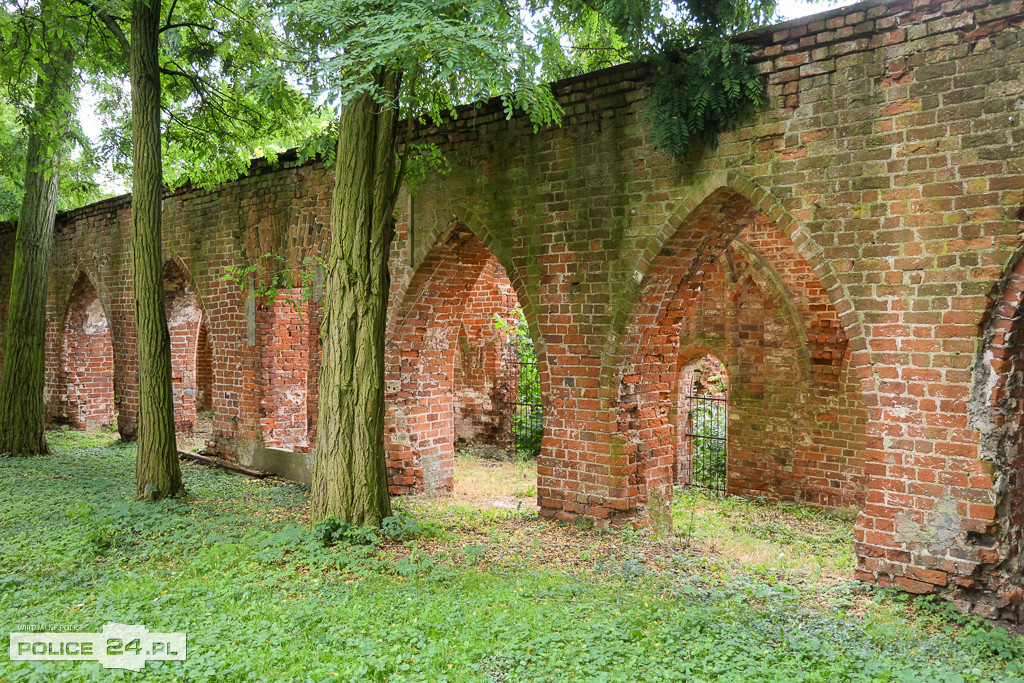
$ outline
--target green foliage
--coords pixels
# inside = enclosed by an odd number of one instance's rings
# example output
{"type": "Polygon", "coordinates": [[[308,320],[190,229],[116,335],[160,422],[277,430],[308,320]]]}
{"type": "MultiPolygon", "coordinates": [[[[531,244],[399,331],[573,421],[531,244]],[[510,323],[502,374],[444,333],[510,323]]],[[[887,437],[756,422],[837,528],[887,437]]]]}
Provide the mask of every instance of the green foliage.
{"type": "Polygon", "coordinates": [[[0,222],[14,222],[19,217],[25,171],[25,160],[27,152],[27,138],[12,106],[0,99],[0,222]]]}
{"type": "Polygon", "coordinates": [[[295,54],[303,56],[302,75],[307,86],[335,108],[368,92],[383,106],[402,110],[405,117],[438,121],[454,112],[456,104],[483,101],[501,95],[509,118],[516,109],[525,111],[537,127],[557,121],[562,112],[549,88],[536,81],[537,50],[525,40],[529,33],[523,13],[488,0],[416,0],[380,3],[373,0],[299,0],[288,5],[284,26],[295,54]],[[374,75],[386,72],[403,73],[403,87],[398,102],[380,88],[380,81],[374,75]]]}
{"type": "Polygon", "coordinates": [[[379,540],[375,529],[371,527],[360,527],[352,525],[345,521],[332,517],[328,517],[318,522],[313,528],[313,537],[325,547],[330,547],[340,542],[350,545],[375,545],[379,540]]]}
{"type": "Polygon", "coordinates": [[[319,276],[325,264],[323,258],[311,256],[304,257],[299,267],[288,267],[288,260],[275,253],[264,253],[256,263],[245,266],[226,266],[222,280],[237,283],[242,293],[261,301],[263,305],[271,306],[279,299],[284,301],[301,316],[303,304],[314,298],[319,276]]]}
{"type": "MultiPolygon", "coordinates": [[[[757,558],[757,567],[765,580],[798,572],[808,573],[814,576],[851,576],[854,564],[854,523],[852,518],[813,507],[794,503],[771,503],[762,499],[748,499],[738,496],[720,497],[715,493],[698,487],[676,489],[673,501],[673,518],[678,533],[699,547],[718,548],[734,557],[757,558]]],[[[734,571],[738,565],[726,563],[722,570],[734,571]]]]}
{"type": "MultiPolygon", "coordinates": [[[[70,130],[61,130],[51,121],[40,120],[42,114],[35,106],[36,90],[33,86],[51,58],[53,46],[41,43],[39,7],[31,4],[21,5],[15,2],[1,2],[0,7],[0,45],[4,45],[3,58],[0,62],[0,222],[16,222],[19,217],[26,173],[28,134],[30,129],[43,132],[40,142],[59,159],[60,171],[57,210],[66,210],[105,198],[96,180],[100,162],[91,143],[81,130],[77,121],[72,120],[70,130]]],[[[71,44],[81,45],[79,34],[84,28],[77,20],[50,11],[50,21],[63,23],[63,31],[54,31],[68,36],[71,44]]],[[[73,97],[71,101],[61,101],[53,110],[78,106],[73,97]]]]}
{"type": "Polygon", "coordinates": [[[684,156],[705,147],[715,148],[720,132],[744,123],[756,107],[766,103],[765,88],[756,69],[747,62],[750,48],[723,40],[711,40],[689,52],[666,52],[653,61],[656,66],[654,86],[647,110],[655,146],[674,156],[684,156]]]}
{"type": "MultiPolygon", "coordinates": [[[[210,189],[247,171],[253,157],[266,157],[272,164],[280,153],[321,125],[326,116],[291,83],[274,23],[277,9],[274,3],[227,0],[212,3],[201,0],[166,0],[160,9],[165,22],[160,28],[161,107],[164,124],[161,137],[164,182],[171,187],[192,184],[210,189]]],[[[126,1],[77,0],[90,11],[84,13],[95,27],[90,34],[89,57],[81,67],[83,77],[98,98],[94,112],[104,123],[99,147],[116,173],[131,182],[131,101],[126,97],[128,66],[128,26],[118,18],[129,13],[126,1]]]]}
{"type": "Polygon", "coordinates": [[[189,502],[135,503],[131,466],[135,444],[118,445],[113,435],[51,432],[52,457],[0,460],[0,607],[13,624],[79,625],[96,632],[108,621],[145,625],[153,631],[185,631],[189,637],[187,661],[149,662],[142,673],[102,669],[96,662],[11,662],[0,640],[0,675],[7,681],[186,681],[236,683],[246,681],[674,681],[1011,681],[1024,677],[1022,640],[969,619],[958,625],[946,609],[844,582],[818,588],[801,583],[773,582],[720,566],[705,557],[679,556],[678,570],[658,570],[636,558],[595,568],[495,568],[502,544],[474,536],[454,550],[435,551],[411,544],[390,555],[384,544],[323,546],[298,520],[307,506],[307,494],[297,485],[249,479],[191,464],[183,465],[183,477],[193,495],[189,502]],[[88,535],[95,526],[108,526],[110,543],[98,553],[88,535]]]}
{"type": "Polygon", "coordinates": [[[419,520],[403,507],[395,504],[395,514],[385,518],[382,522],[379,532],[381,536],[396,541],[407,541],[422,536],[436,536],[440,534],[436,525],[426,520],[419,520]]]}

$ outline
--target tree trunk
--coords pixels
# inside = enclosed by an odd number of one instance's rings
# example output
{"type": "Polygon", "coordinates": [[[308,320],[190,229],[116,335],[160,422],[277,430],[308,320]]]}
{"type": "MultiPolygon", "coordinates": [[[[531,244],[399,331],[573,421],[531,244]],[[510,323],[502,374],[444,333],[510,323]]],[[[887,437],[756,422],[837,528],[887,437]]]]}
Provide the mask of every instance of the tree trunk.
{"type": "MultiPolygon", "coordinates": [[[[342,108],[331,213],[331,241],[324,287],[319,408],[310,514],[314,521],[332,516],[356,525],[378,525],[391,513],[384,444],[384,340],[390,281],[388,262],[394,227],[397,111],[377,104],[370,95],[364,95],[342,108]]],[[[392,103],[397,97],[400,76],[394,72],[377,73],[378,84],[392,103]]]]}
{"type": "Polygon", "coordinates": [[[44,426],[44,394],[45,372],[44,360],[47,281],[57,203],[60,158],[64,147],[72,110],[73,51],[49,25],[47,7],[45,2],[41,10],[52,57],[37,80],[35,102],[29,121],[25,190],[16,236],[8,318],[5,334],[3,366],[0,382],[0,452],[18,455],[47,453],[44,426]]]}
{"type": "Polygon", "coordinates": [[[160,0],[134,0],[131,12],[130,74],[132,114],[133,173],[132,220],[132,249],[139,387],[139,413],[136,470],[137,497],[157,500],[177,494],[182,488],[180,467],[177,454],[171,374],[171,348],[164,303],[161,222],[163,181],[161,156],[159,44],[160,0]]]}

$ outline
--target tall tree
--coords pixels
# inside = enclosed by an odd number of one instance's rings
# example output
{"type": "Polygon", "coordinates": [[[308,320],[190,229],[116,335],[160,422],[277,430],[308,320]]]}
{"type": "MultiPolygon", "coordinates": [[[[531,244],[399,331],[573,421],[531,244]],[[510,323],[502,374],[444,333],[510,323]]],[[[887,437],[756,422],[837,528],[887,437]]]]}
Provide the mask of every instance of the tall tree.
{"type": "MultiPolygon", "coordinates": [[[[0,85],[0,221],[17,225],[25,190],[25,173],[27,166],[28,131],[17,107],[9,102],[0,85]]],[[[97,181],[99,162],[91,143],[73,118],[65,141],[72,148],[69,156],[66,152],[61,158],[57,199],[57,211],[67,210],[100,200],[110,195],[104,193],[97,181]]]]}
{"type": "MultiPolygon", "coordinates": [[[[699,52],[702,44],[767,17],[774,10],[774,0],[698,0],[664,5],[653,0],[592,0],[504,2],[500,0],[300,0],[292,6],[286,28],[298,52],[306,55],[306,80],[315,91],[329,93],[340,109],[331,218],[331,239],[323,301],[320,400],[311,502],[311,518],[337,517],[353,524],[378,525],[391,511],[386,479],[384,440],[384,327],[389,288],[388,258],[394,233],[395,206],[413,148],[408,143],[396,163],[400,130],[410,131],[415,119],[441,120],[456,104],[503,96],[508,117],[520,109],[538,125],[558,120],[561,110],[544,81],[608,61],[615,62],[664,50],[699,52]]],[[[757,93],[751,87],[738,93],[742,101],[757,93]]],[[[685,110],[692,103],[674,103],[685,110]]]]}
{"type": "Polygon", "coordinates": [[[73,35],[52,10],[50,1],[44,0],[35,18],[21,17],[31,23],[38,39],[49,47],[45,54],[30,45],[23,51],[25,60],[35,61],[36,78],[32,106],[27,115],[28,140],[25,153],[25,171],[20,211],[16,236],[8,318],[5,335],[3,371],[0,377],[0,452],[28,455],[46,452],[43,397],[46,295],[48,270],[56,212],[60,161],[69,151],[65,140],[73,113],[74,55],[73,35]]]}
{"type": "MultiPolygon", "coordinates": [[[[211,138],[235,141],[245,135],[264,140],[271,126],[288,120],[302,104],[275,67],[276,40],[268,11],[246,1],[210,4],[197,0],[171,0],[164,11],[159,0],[130,0],[130,38],[126,37],[117,18],[92,0],[78,0],[91,8],[120,45],[130,62],[132,178],[132,254],[139,385],[139,413],[136,483],[138,497],[157,500],[180,493],[182,487],[174,423],[170,343],[166,318],[163,283],[162,202],[164,187],[163,154],[167,142],[162,133],[162,114],[177,131],[171,139],[186,149],[203,149],[208,155],[211,138]],[[164,97],[164,78],[172,98],[164,97]]],[[[240,169],[235,155],[224,155],[211,171],[199,168],[192,176],[200,182],[215,183],[240,169]]]]}
{"type": "Polygon", "coordinates": [[[340,108],[331,217],[331,243],[327,258],[321,329],[320,400],[311,505],[313,519],[336,517],[356,525],[379,525],[391,512],[384,453],[384,331],[390,284],[388,260],[394,232],[394,211],[412,148],[396,160],[399,130],[409,130],[416,116],[443,117],[459,98],[484,99],[496,92],[507,93],[509,107],[522,105],[538,123],[553,121],[559,112],[549,89],[537,87],[531,73],[534,63],[520,59],[514,48],[522,46],[521,19],[492,3],[455,1],[391,3],[337,1],[303,3],[291,17],[290,30],[317,69],[306,73],[314,87],[332,91],[340,108]]]}
{"type": "Polygon", "coordinates": [[[163,297],[160,207],[164,185],[163,154],[170,150],[175,172],[172,181],[211,186],[243,172],[256,148],[307,121],[311,113],[277,67],[277,42],[269,6],[244,0],[208,3],[203,0],[171,0],[162,8],[160,0],[38,0],[1,0],[0,40],[19,47],[19,59],[11,59],[8,50],[0,67],[0,83],[18,87],[17,70],[40,65],[34,113],[29,120],[28,169],[23,189],[6,181],[6,198],[24,192],[2,385],[0,389],[0,423],[6,450],[29,452],[46,450],[43,432],[43,327],[45,323],[46,264],[52,240],[57,184],[53,163],[61,143],[67,148],[71,107],[57,107],[70,99],[71,81],[77,79],[65,46],[73,34],[82,41],[83,69],[106,96],[105,109],[115,123],[106,130],[106,148],[119,160],[130,147],[134,196],[132,244],[140,386],[140,426],[136,475],[138,496],[157,499],[179,492],[181,485],[174,432],[169,343],[163,297]],[[131,86],[131,116],[126,118],[121,91],[126,70],[131,86]],[[60,16],[62,21],[39,22],[41,16],[60,16]],[[59,2],[60,15],[49,9],[59,2]],[[131,118],[130,132],[121,122],[131,118]],[[30,24],[33,18],[48,31],[30,24]],[[215,144],[219,154],[208,153],[215,144]],[[83,29],[76,35],[69,26],[83,29]]]}
{"type": "Polygon", "coordinates": [[[131,7],[130,78],[131,88],[133,173],[132,190],[132,265],[139,374],[139,433],[136,466],[137,497],[156,499],[176,495],[182,486],[175,433],[170,339],[165,310],[163,279],[162,212],[163,177],[161,141],[161,82],[159,44],[161,13],[160,0],[134,0],[131,7]]]}

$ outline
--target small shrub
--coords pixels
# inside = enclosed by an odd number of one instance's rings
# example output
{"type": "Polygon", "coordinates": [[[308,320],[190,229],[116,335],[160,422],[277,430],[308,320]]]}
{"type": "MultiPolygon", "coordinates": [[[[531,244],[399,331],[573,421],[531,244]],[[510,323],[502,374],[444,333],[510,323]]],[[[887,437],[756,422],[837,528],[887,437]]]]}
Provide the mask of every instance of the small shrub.
{"type": "Polygon", "coordinates": [[[371,527],[359,527],[334,517],[328,517],[314,525],[313,536],[323,547],[330,547],[340,542],[346,545],[373,545],[380,541],[376,530],[371,527]]]}

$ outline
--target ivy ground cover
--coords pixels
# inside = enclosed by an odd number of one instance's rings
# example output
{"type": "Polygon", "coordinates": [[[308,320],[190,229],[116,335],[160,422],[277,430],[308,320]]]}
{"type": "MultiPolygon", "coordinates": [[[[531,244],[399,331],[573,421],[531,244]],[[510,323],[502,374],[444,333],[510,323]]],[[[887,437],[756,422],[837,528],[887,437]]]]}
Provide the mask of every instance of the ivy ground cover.
{"type": "Polygon", "coordinates": [[[863,587],[842,577],[844,525],[804,513],[731,503],[717,508],[706,500],[688,500],[675,514],[681,538],[665,543],[629,530],[610,532],[541,520],[530,510],[489,511],[416,500],[403,506],[381,533],[308,526],[305,491],[297,485],[248,478],[183,463],[189,499],[155,504],[133,502],[134,446],[118,444],[114,435],[51,431],[52,456],[27,459],[0,458],[0,681],[951,681],[1024,681],[1024,642],[1006,631],[956,617],[944,606],[863,587]],[[144,625],[152,631],[188,633],[187,660],[148,663],[141,673],[103,669],[95,662],[11,662],[8,655],[10,632],[25,624],[74,625],[97,632],[109,621],[144,625]],[[827,540],[816,562],[770,562],[759,547],[802,549],[816,533],[827,540]],[[805,521],[793,527],[785,522],[793,514],[805,521]],[[745,549],[729,556],[730,544],[745,549]]]}

